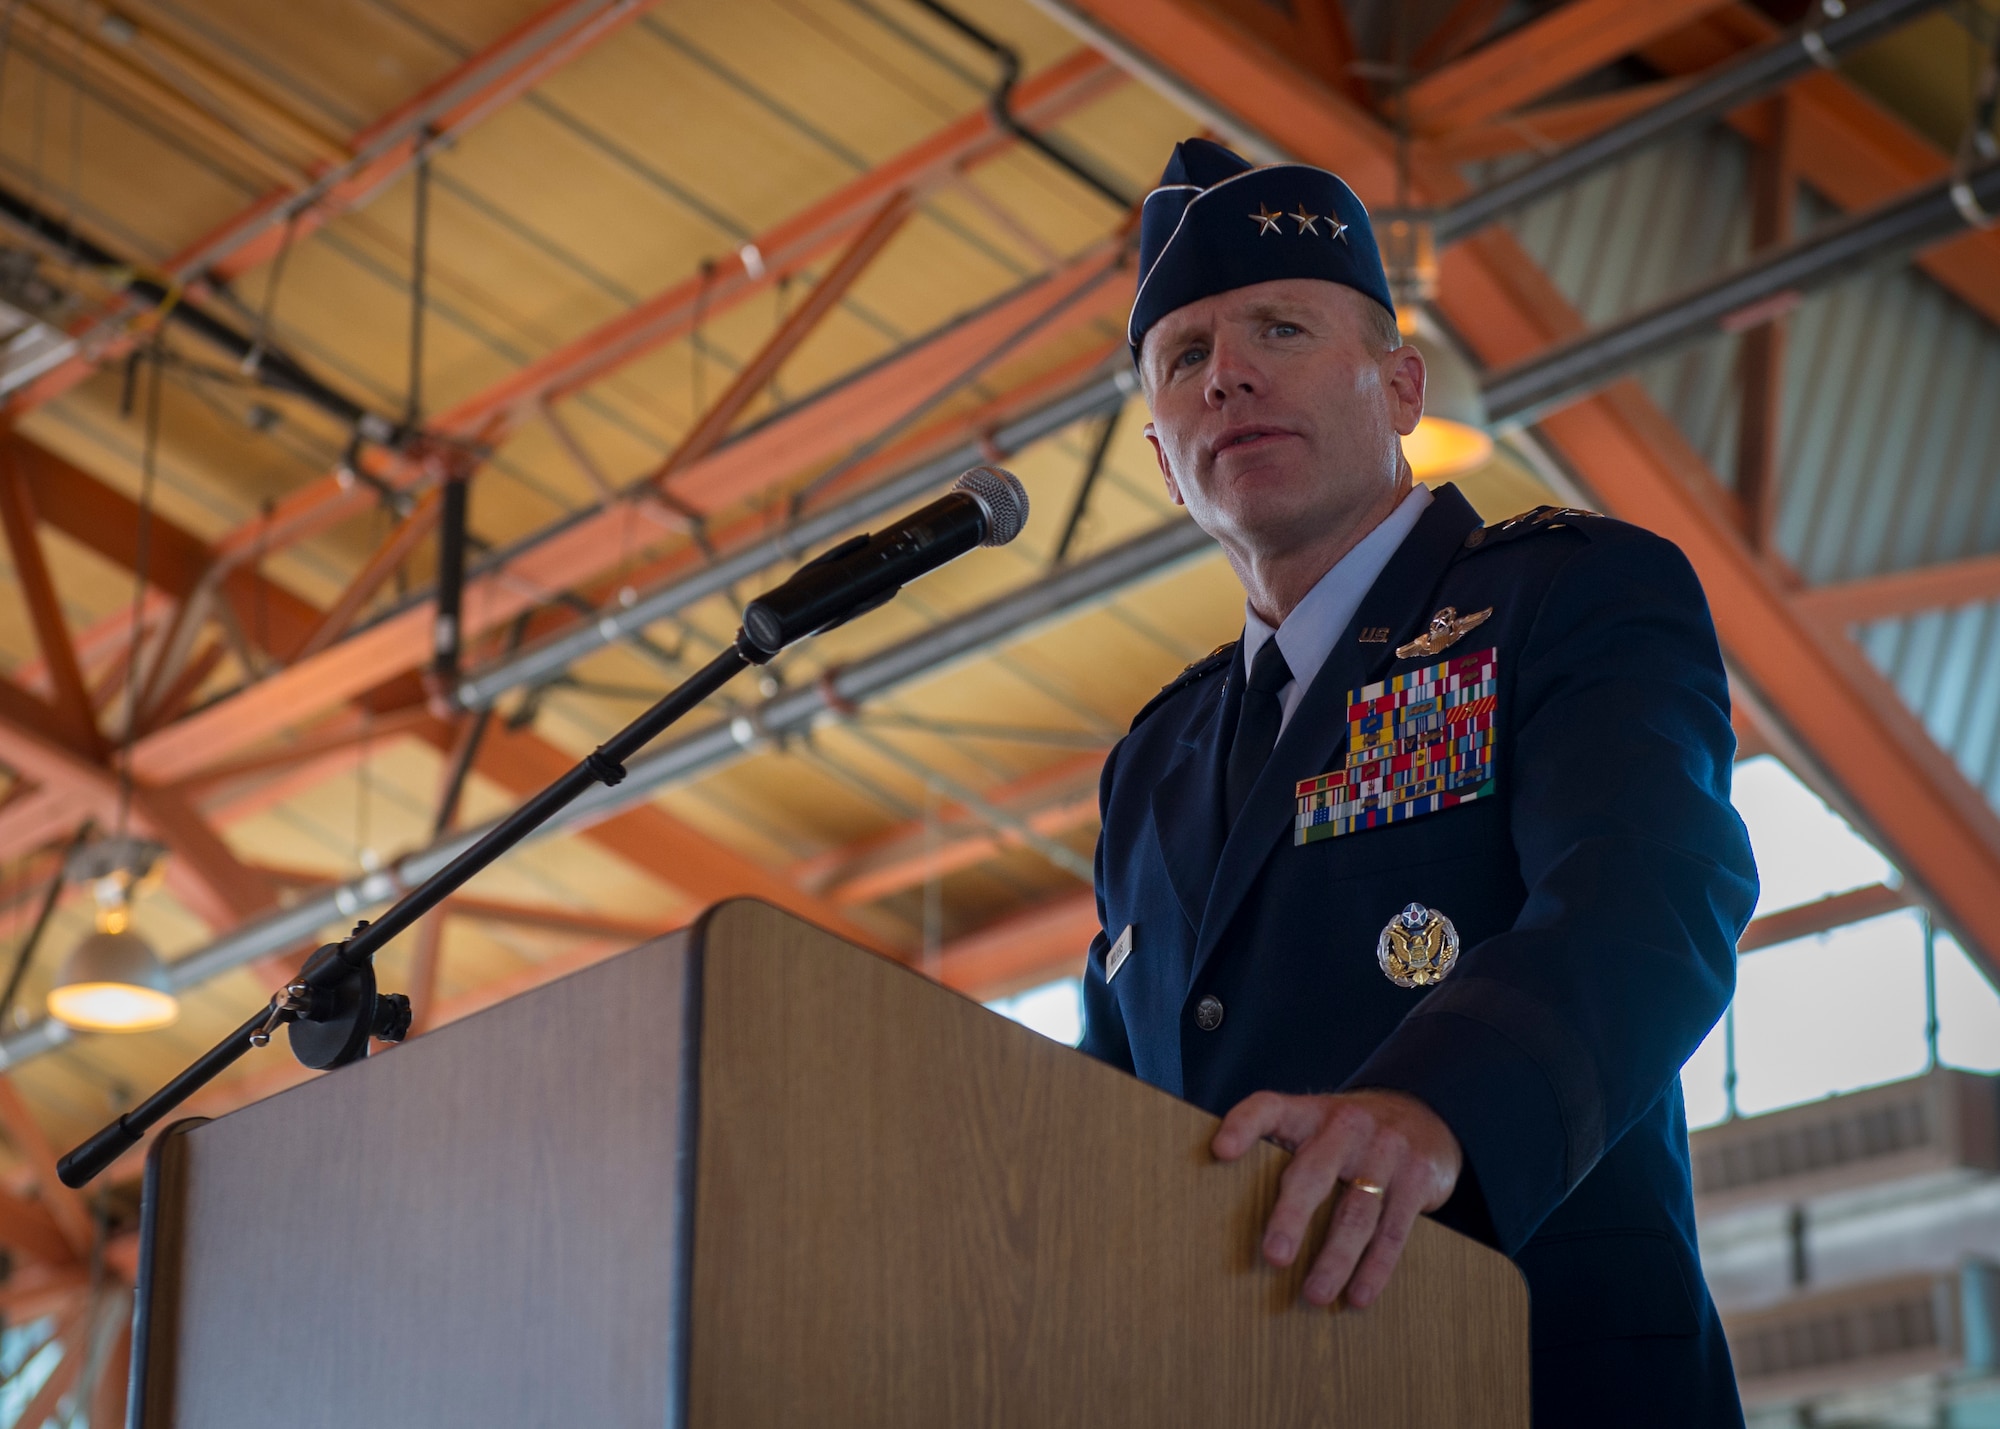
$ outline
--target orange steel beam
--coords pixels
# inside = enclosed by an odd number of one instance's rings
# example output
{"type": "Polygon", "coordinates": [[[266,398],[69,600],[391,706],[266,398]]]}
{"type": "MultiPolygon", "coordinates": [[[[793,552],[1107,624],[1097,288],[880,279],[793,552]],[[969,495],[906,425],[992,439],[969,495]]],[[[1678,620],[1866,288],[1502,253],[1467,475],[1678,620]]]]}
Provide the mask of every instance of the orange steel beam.
{"type": "MultiPolygon", "coordinates": [[[[1853,803],[1891,855],[1992,967],[2000,964],[2000,912],[1985,893],[2000,879],[2000,821],[1861,653],[1842,639],[1823,640],[1791,609],[1788,590],[1698,491],[1715,480],[1689,442],[1630,381],[1544,420],[1540,432],[1615,514],[1671,538],[1687,553],[1703,581],[1724,647],[1776,714],[1853,803]]],[[[1562,297],[1505,235],[1482,235],[1474,261],[1446,265],[1444,310],[1485,362],[1502,363],[1545,342],[1517,340],[1566,310],[1562,297]]]]}
{"type": "Polygon", "coordinates": [[[19,580],[54,693],[53,707],[82,749],[102,746],[89,693],[40,541],[37,514],[29,487],[7,452],[0,451],[0,517],[19,580]]]}
{"type": "MultiPolygon", "coordinates": [[[[1626,380],[1543,421],[1538,432],[1614,513],[1675,541],[1690,558],[1707,592],[1723,645],[1766,705],[1842,790],[1894,860],[1991,970],[2000,975],[2000,910],[1989,894],[2000,882],[2000,819],[1856,647],[1841,639],[1823,639],[1789,605],[1789,593],[1703,493],[1721,485],[1692,446],[1635,384],[1626,380]]],[[[1255,130],[1304,160],[1345,170],[1365,200],[1386,197],[1394,136],[1311,83],[1283,59],[1209,26],[1198,49],[1168,47],[1189,35],[1186,0],[1085,0],[1081,7],[1109,25],[1146,61],[1199,93],[1217,92],[1231,74],[1248,69],[1269,79],[1227,93],[1236,113],[1255,130]],[[1223,43],[1234,43],[1235,55],[1217,53],[1223,43]]],[[[1506,232],[1489,228],[1444,254],[1440,308],[1482,362],[1495,367],[1521,359],[1582,326],[1566,299],[1506,232]]],[[[1455,173],[1428,166],[1418,174],[1421,199],[1441,204],[1459,197],[1465,186],[1455,173]]]]}
{"type": "MultiPolygon", "coordinates": [[[[450,142],[637,17],[651,0],[555,0],[350,140],[348,157],[335,164],[317,165],[311,182],[301,189],[278,188],[160,265],[173,282],[202,286],[209,279],[231,280],[274,256],[289,237],[294,243],[342,213],[363,205],[413,163],[421,148],[450,142]]],[[[18,414],[68,391],[103,362],[117,359],[131,344],[115,332],[115,323],[129,314],[114,309],[112,329],[97,324],[96,340],[84,343],[84,352],[15,393],[6,410],[18,414]]]]}
{"type": "MultiPolygon", "coordinates": [[[[1299,54],[1312,68],[1357,99],[1366,100],[1366,87],[1352,68],[1359,56],[1358,47],[1342,0],[1295,0],[1291,7],[1299,54]]],[[[1252,0],[1261,7],[1264,0],[1252,0]]]]}
{"type": "MultiPolygon", "coordinates": [[[[1742,379],[1739,415],[1737,492],[1742,503],[1744,535],[1755,551],[1770,551],[1782,494],[1778,489],[1787,321],[1779,315],[1746,331],[1739,349],[1742,379]]],[[[1751,245],[1759,251],[1792,241],[1797,197],[1797,170],[1792,158],[1790,101],[1782,94],[1766,103],[1772,117],[1763,143],[1759,146],[1751,171],[1751,245]]]]}
{"type": "Polygon", "coordinates": [[[73,1256],[80,1260],[87,1258],[96,1235],[93,1219],[80,1194],[61,1183],[56,1174],[57,1152],[10,1076],[0,1074],[0,1126],[34,1178],[38,1198],[73,1256]]]}
{"type": "MultiPolygon", "coordinates": [[[[108,694],[98,685],[105,682],[114,661],[120,663],[131,638],[132,612],[126,606],[71,634],[73,648],[90,686],[93,707],[102,711],[108,700],[108,694]]],[[[148,587],[142,602],[141,625],[148,632],[158,627],[171,612],[173,603],[155,588],[148,587]]],[[[47,665],[38,655],[17,667],[15,675],[19,683],[39,694],[53,690],[47,665]]]]}
{"type": "Polygon", "coordinates": [[[1529,102],[1591,72],[1700,17],[1727,0],[1649,0],[1641,5],[1629,0],[1573,0],[1417,81],[1407,92],[1408,115],[1414,128],[1432,134],[1465,128],[1529,102]]]}
{"type": "MultiPolygon", "coordinates": [[[[1091,250],[1061,271],[1019,289],[734,439],[674,475],[670,492],[697,512],[717,512],[791,474],[811,470],[926,409],[997,349],[1012,341],[1044,343],[1121,312],[1130,300],[1130,278],[1117,264],[1120,248],[1108,244],[1091,250]]],[[[146,737],[134,749],[134,769],[147,784],[171,783],[422,663],[430,653],[432,603],[417,604],[146,737]]],[[[645,548],[659,538],[635,499],[607,504],[465,586],[462,621],[468,635],[484,631],[607,569],[621,552],[645,548]]]]}
{"type": "MultiPolygon", "coordinates": [[[[433,717],[421,704],[407,704],[364,717],[353,709],[337,712],[288,743],[207,767],[172,788],[197,800],[204,813],[218,826],[230,826],[353,768],[366,744],[429,725],[433,717]]],[[[1100,349],[1089,350],[976,410],[948,420],[887,449],[828,488],[827,499],[927,457],[1004,424],[1014,416],[1085,379],[1123,346],[1115,339],[1100,349]]],[[[75,825],[67,806],[43,810],[0,806],[0,854],[45,843],[75,825]],[[39,832],[10,834],[10,816],[39,832]]],[[[586,589],[592,601],[607,601],[621,585],[643,590],[689,570],[697,557],[682,549],[586,589]]],[[[713,533],[725,549],[763,529],[763,516],[753,514],[713,533]]],[[[539,611],[532,635],[563,628],[585,618],[566,608],[539,611]]],[[[832,877],[846,853],[822,865],[793,870],[794,880],[816,891],[814,880],[832,877]]],[[[383,691],[378,689],[369,698],[381,706],[383,691]]]]}
{"type": "Polygon", "coordinates": [[[623,940],[629,945],[658,935],[665,929],[657,922],[599,914],[582,910],[455,894],[442,905],[449,915],[476,921],[492,922],[584,937],[623,940]]]}
{"type": "Polygon", "coordinates": [[[932,970],[938,981],[977,999],[990,999],[1081,972],[1091,940],[1099,930],[1095,895],[1088,892],[1065,895],[946,944],[932,970]]]}
{"type": "MultiPolygon", "coordinates": [[[[15,433],[0,434],[0,448],[27,482],[40,520],[128,571],[136,570],[140,507],[128,497],[62,457],[15,433]]],[[[246,635],[280,656],[295,651],[322,617],[314,606],[247,566],[238,566],[222,577],[218,590],[246,635]]],[[[215,557],[203,540],[154,511],[148,518],[147,580],[157,591],[183,602],[201,590],[215,557]]]]}
{"type": "MultiPolygon", "coordinates": [[[[21,824],[0,815],[0,824],[15,834],[47,830],[52,816],[59,825],[72,825],[87,813],[107,828],[118,821],[119,795],[117,776],[90,752],[72,747],[62,735],[37,723],[48,707],[0,681],[0,762],[53,794],[51,803],[33,806],[33,818],[21,824]]],[[[165,873],[171,887],[196,915],[213,926],[224,927],[269,906],[272,892],[253,872],[240,863],[182,796],[172,791],[138,786],[131,791],[132,823],[164,840],[175,857],[168,861],[165,873]]]]}
{"type": "Polygon", "coordinates": [[[1423,73],[1457,57],[1477,44],[1505,10],[1509,0],[1460,0],[1419,44],[1411,61],[1411,68],[1417,73],[1423,73]]]}
{"type": "Polygon", "coordinates": [[[433,1028],[436,1009],[436,994],[440,976],[445,921],[441,912],[436,912],[422,921],[415,931],[413,948],[404,992],[411,1004],[411,1021],[406,1036],[417,1036],[433,1028]]]}
{"type": "MultiPolygon", "coordinates": [[[[801,861],[791,869],[792,880],[845,906],[869,902],[980,863],[1022,843],[1017,833],[989,828],[962,806],[947,804],[939,813],[936,830],[922,821],[906,821],[864,841],[801,861]]],[[[988,802],[1022,819],[1036,833],[1052,836],[1083,826],[1098,816],[1097,781],[1106,751],[1079,754],[984,793],[988,802]]]]}
{"type": "Polygon", "coordinates": [[[1286,6],[1272,5],[1266,0],[1211,0],[1215,7],[1259,37],[1263,42],[1286,53],[1340,93],[1365,107],[1369,102],[1366,85],[1351,67],[1359,55],[1340,0],[1298,0],[1286,6]]]}
{"type": "Polygon", "coordinates": [[[19,792],[0,809],[0,847],[11,857],[25,850],[32,850],[73,833],[85,816],[92,812],[86,801],[67,788],[32,787],[19,792]]]}
{"type": "Polygon", "coordinates": [[[310,657],[338,640],[369,600],[436,525],[441,514],[443,487],[437,486],[424,493],[417,504],[377,548],[296,651],[294,660],[310,657]]]}
{"type": "MultiPolygon", "coordinates": [[[[845,911],[796,887],[782,875],[738,853],[683,822],[655,804],[644,803],[590,826],[582,835],[697,902],[733,896],[759,897],[865,946],[880,947],[880,939],[855,924],[845,911]]],[[[495,722],[480,745],[476,766],[480,774],[516,796],[538,792],[574,766],[575,758],[528,731],[509,731],[495,722]]],[[[439,721],[428,736],[441,748],[448,747],[451,728],[439,721]]]]}
{"type": "MultiPolygon", "coordinates": [[[[439,905],[446,915],[476,922],[491,922],[589,938],[622,939],[629,943],[651,938],[664,931],[668,921],[607,915],[575,907],[455,893],[439,905]]],[[[276,884],[303,889],[323,888],[335,880],[315,871],[258,864],[259,869],[276,884]]]]}
{"type": "Polygon", "coordinates": [[[0,1244],[19,1258],[58,1266],[78,1264],[78,1255],[41,1202],[0,1190],[0,1244]]]}
{"type": "MultiPolygon", "coordinates": [[[[1108,365],[1125,363],[1123,338],[1110,335],[1030,378],[1006,389],[978,408],[963,410],[925,426],[857,461],[816,493],[820,502],[829,504],[885,478],[975,441],[989,448],[987,459],[1003,459],[1009,454],[990,447],[992,434],[1023,414],[1055,400],[1100,377],[1108,365]]],[[[579,588],[596,609],[624,590],[645,591],[693,570],[705,556],[694,546],[683,544],[659,556],[579,588]]],[[[769,534],[768,515],[749,511],[725,526],[708,525],[708,533],[715,548],[726,551],[769,534]]],[[[545,606],[532,615],[526,638],[531,641],[595,617],[567,607],[545,606]]]]}
{"type": "MultiPolygon", "coordinates": [[[[983,108],[924,139],[757,236],[747,247],[721,260],[707,278],[691,277],[531,364],[450,414],[459,422],[516,411],[581,390],[658,347],[691,332],[697,309],[711,317],[748,299],[828,253],[898,194],[907,192],[915,200],[1011,150],[1018,141],[997,127],[983,108]]],[[[1013,110],[1023,122],[1040,128],[1055,124],[1125,84],[1126,76],[1095,51],[1083,48],[1023,81],[1013,90],[1013,110]]]]}
{"type": "MultiPolygon", "coordinates": [[[[1834,73],[1815,72],[1787,87],[1789,137],[1800,178],[1847,212],[1871,208],[1949,174],[1952,160],[1904,121],[1834,73]]],[[[1778,25],[1751,7],[1739,2],[1645,49],[1643,57],[1668,74],[1679,75],[1706,68],[1778,34],[1778,25]]],[[[2000,323],[2000,229],[1984,228],[1922,250],[1914,260],[1918,267],[1995,323],[2000,323]]],[[[1760,103],[1729,116],[1733,126],[1753,139],[1761,136],[1768,110],[1760,103]]]]}
{"type": "Polygon", "coordinates": [[[220,665],[228,652],[226,644],[216,640],[189,659],[178,675],[162,689],[149,706],[139,726],[139,732],[144,733],[170,722],[184,712],[202,686],[220,665]]]}
{"type": "Polygon", "coordinates": [[[0,1289],[0,1315],[9,1325],[26,1324],[47,1315],[61,1315],[71,1310],[84,1298],[90,1284],[89,1272],[81,1267],[54,1267],[43,1264],[32,1264],[21,1267],[0,1289]]]}
{"type": "Polygon", "coordinates": [[[384,742],[425,725],[435,717],[419,705],[376,715],[345,709],[284,745],[211,766],[176,789],[199,797],[227,782],[290,769],[325,755],[349,751],[373,742],[384,742]]]}
{"type": "MultiPolygon", "coordinates": [[[[713,266],[537,359],[502,381],[428,419],[430,430],[461,438],[486,429],[488,443],[497,442],[513,424],[692,330],[697,315],[713,318],[756,295],[834,249],[899,192],[919,196],[1006,152],[1017,142],[982,109],[947,127],[786,219],[713,266]]],[[[226,561],[242,560],[253,550],[271,550],[328,528],[365,507],[372,498],[353,484],[342,486],[330,474],[286,496],[266,522],[246,524],[216,543],[226,561]]],[[[1123,75],[1095,52],[1082,50],[1024,81],[1014,90],[1014,111],[1027,124],[1044,126],[1055,123],[1126,82],[1123,75]]],[[[377,472],[391,480],[410,479],[404,466],[383,462],[377,472]]]]}
{"type": "Polygon", "coordinates": [[[1755,918],[1738,941],[1739,952],[1755,951],[1859,922],[1910,906],[1911,899],[1905,890],[1876,883],[1755,918]]]}
{"type": "Polygon", "coordinates": [[[819,326],[890,241],[902,229],[913,211],[907,191],[892,195],[826,273],[738,373],[728,388],[698,420],[674,451],[648,479],[661,485],[720,444],[743,411],[762,394],[786,361],[819,326]]]}
{"type": "Polygon", "coordinates": [[[1471,163],[1526,152],[1548,155],[1657,105],[1687,86],[1688,81],[1676,79],[1658,81],[1575,100],[1559,102],[1514,113],[1435,137],[1421,147],[1429,158],[1442,163],[1471,163]]]}
{"type": "Polygon", "coordinates": [[[1892,617],[2000,600],[2000,555],[1986,555],[1797,591],[1792,598],[1799,614],[1816,623],[1836,628],[1892,617]]]}

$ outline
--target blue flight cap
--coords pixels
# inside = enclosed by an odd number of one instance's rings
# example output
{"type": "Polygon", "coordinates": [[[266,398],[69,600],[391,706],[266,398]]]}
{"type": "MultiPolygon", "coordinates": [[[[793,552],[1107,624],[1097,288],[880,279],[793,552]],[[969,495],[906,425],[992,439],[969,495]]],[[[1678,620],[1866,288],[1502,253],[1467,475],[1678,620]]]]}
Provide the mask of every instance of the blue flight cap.
{"type": "Polygon", "coordinates": [[[1199,137],[1178,143],[1157,187],[1144,200],[1141,216],[1139,286],[1128,324],[1128,340],[1136,363],[1145,334],[1161,317],[1194,301],[1240,287],[1286,278],[1315,278],[1350,286],[1394,313],[1394,304],[1367,212],[1346,182],[1327,170],[1301,164],[1255,166],[1227,148],[1199,137]]]}

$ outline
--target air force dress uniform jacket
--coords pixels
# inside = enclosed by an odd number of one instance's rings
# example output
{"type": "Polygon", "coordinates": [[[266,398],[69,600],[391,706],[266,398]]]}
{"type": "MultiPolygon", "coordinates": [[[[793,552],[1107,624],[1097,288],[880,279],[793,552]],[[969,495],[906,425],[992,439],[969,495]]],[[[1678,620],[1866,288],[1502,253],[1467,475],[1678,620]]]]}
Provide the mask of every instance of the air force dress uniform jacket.
{"type": "Polygon", "coordinates": [[[1611,519],[1549,508],[1488,529],[1454,488],[1443,487],[1390,560],[1299,702],[1233,827],[1223,827],[1223,776],[1245,678],[1236,645],[1193,666],[1141,713],[1103,768],[1097,886],[1101,926],[1085,974],[1085,1051],[1219,1114],[1250,1093],[1387,1088],[1413,1093],[1448,1122],[1466,1153],[1460,1187],[1438,1217],[1515,1258],[1530,1284],[1537,1426],[1741,1424],[1730,1359],[1697,1260],[1687,1137],[1677,1072],[1724,1010],[1733,986],[1735,944],[1756,900],[1756,875],[1745,832],[1727,797],[1733,749],[1725,677],[1704,596],[1688,563],[1671,543],[1611,519]],[[1349,695],[1400,674],[1491,651],[1489,784],[1463,803],[1299,843],[1297,784],[1344,767],[1354,738],[1349,695]],[[1412,903],[1447,914],[1461,941],[1457,964],[1435,986],[1399,987],[1377,963],[1378,937],[1412,903]],[[1397,654],[1444,608],[1491,614],[1442,653],[1397,654]],[[1122,955],[1107,979],[1106,954],[1130,925],[1122,955]]]}

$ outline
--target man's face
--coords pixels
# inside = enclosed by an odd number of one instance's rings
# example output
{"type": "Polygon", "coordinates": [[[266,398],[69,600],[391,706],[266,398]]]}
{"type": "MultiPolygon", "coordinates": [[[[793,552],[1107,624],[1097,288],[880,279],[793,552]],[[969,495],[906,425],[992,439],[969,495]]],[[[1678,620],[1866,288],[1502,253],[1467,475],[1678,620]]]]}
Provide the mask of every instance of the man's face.
{"type": "Polygon", "coordinates": [[[1314,279],[1283,279],[1228,291],[1177,309],[1155,324],[1143,341],[1141,371],[1153,418],[1148,429],[1171,499],[1228,548],[1261,557],[1277,556],[1346,528],[1383,500],[1402,481],[1399,437],[1413,431],[1422,411],[1424,373],[1421,356],[1409,347],[1390,348],[1367,299],[1345,286],[1314,279]]]}

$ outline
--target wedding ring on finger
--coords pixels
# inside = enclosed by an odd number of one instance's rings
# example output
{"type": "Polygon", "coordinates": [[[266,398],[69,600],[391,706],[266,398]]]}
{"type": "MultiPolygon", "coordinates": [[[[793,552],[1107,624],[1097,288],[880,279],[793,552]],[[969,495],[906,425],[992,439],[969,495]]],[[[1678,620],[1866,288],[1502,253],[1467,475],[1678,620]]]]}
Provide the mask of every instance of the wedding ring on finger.
{"type": "Polygon", "coordinates": [[[1348,1183],[1353,1190],[1372,1196],[1382,1196],[1386,1190],[1382,1185],[1361,1179],[1355,1179],[1348,1183]]]}

